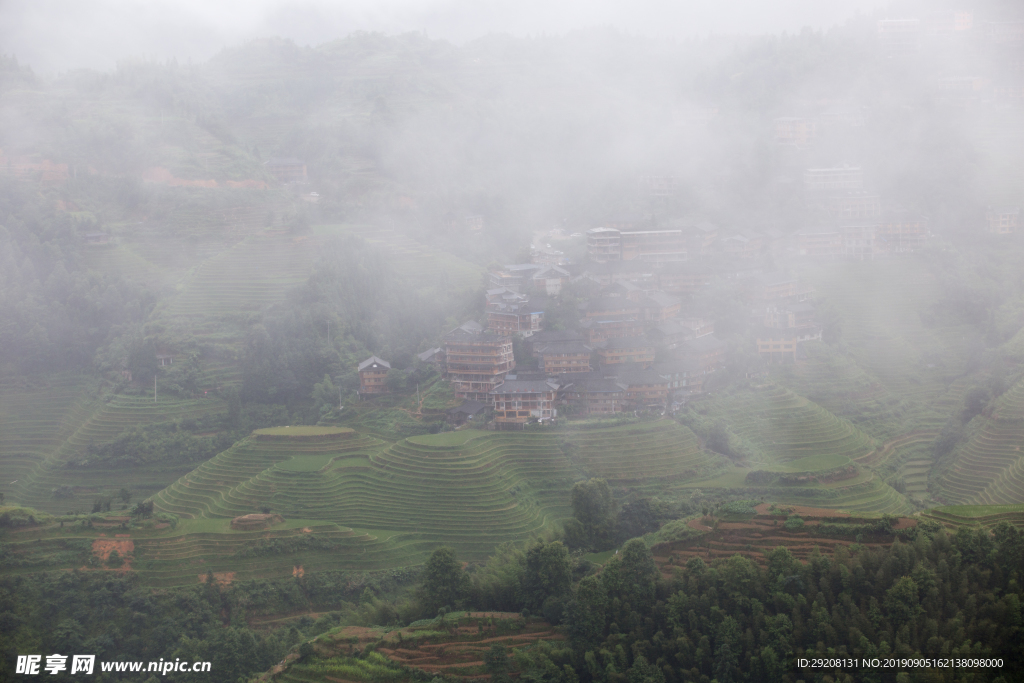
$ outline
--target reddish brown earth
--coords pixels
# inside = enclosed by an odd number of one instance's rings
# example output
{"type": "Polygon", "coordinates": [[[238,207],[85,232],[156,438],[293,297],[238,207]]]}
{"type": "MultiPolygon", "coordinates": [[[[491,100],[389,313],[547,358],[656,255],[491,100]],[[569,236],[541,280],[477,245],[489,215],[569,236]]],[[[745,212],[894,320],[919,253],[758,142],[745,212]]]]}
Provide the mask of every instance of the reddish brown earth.
{"type": "Polygon", "coordinates": [[[231,528],[237,530],[261,530],[282,522],[285,520],[278,514],[259,514],[254,513],[233,518],[230,524],[231,528]]]}
{"type": "Polygon", "coordinates": [[[107,562],[112,551],[116,550],[124,562],[122,566],[116,569],[119,571],[128,571],[131,569],[130,564],[134,550],[134,543],[130,540],[116,540],[103,538],[99,538],[93,541],[92,548],[93,554],[103,562],[107,562]]]}
{"type": "MultiPolygon", "coordinates": [[[[229,586],[235,578],[236,574],[235,572],[214,572],[213,575],[215,584],[225,586],[229,586]]],[[[199,583],[207,583],[207,574],[198,574],[199,583]]]]}
{"type": "MultiPolygon", "coordinates": [[[[717,520],[709,517],[691,520],[687,523],[690,528],[708,532],[699,537],[657,545],[653,549],[655,560],[664,576],[671,576],[675,568],[684,566],[690,558],[697,557],[708,561],[730,557],[737,554],[747,557],[762,566],[766,565],[766,554],[778,546],[785,546],[799,560],[806,561],[816,547],[822,554],[833,554],[838,547],[856,544],[856,536],[827,537],[819,534],[816,527],[825,522],[856,524],[870,523],[876,520],[856,518],[851,515],[830,510],[797,506],[788,506],[777,510],[780,514],[769,516],[767,504],[756,507],[759,513],[748,521],[736,522],[717,520]],[[798,514],[805,522],[804,527],[797,530],[786,530],[783,525],[788,514],[798,514]]],[[[895,536],[888,534],[873,534],[862,538],[861,545],[871,547],[886,547],[892,544],[895,536]]],[[[917,524],[917,520],[909,518],[898,518],[893,526],[896,530],[911,528],[917,524]]]]}
{"type": "Polygon", "coordinates": [[[483,656],[494,643],[502,643],[511,649],[534,644],[541,640],[564,640],[564,636],[555,632],[550,624],[541,620],[527,622],[521,630],[499,634],[496,626],[491,624],[492,620],[506,622],[521,619],[517,613],[485,612],[474,612],[463,618],[460,626],[449,626],[447,634],[427,638],[417,637],[417,629],[405,628],[388,632],[382,636],[379,630],[357,627],[348,627],[331,636],[333,643],[329,645],[318,645],[318,654],[325,656],[347,655],[371,642],[378,643],[375,650],[394,662],[433,674],[464,679],[490,679],[483,669],[483,656]]]}

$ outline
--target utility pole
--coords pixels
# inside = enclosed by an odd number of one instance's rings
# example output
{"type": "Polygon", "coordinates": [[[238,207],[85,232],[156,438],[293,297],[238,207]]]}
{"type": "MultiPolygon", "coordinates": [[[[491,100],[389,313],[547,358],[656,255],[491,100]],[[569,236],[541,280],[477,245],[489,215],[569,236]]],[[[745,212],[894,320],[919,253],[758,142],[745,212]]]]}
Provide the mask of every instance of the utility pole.
{"type": "Polygon", "coordinates": [[[327,337],[328,345],[330,348],[330,322],[328,319],[327,324],[327,337]]]}
{"type": "Polygon", "coordinates": [[[154,403],[158,402],[157,401],[157,376],[158,375],[154,374],[154,403]]]}

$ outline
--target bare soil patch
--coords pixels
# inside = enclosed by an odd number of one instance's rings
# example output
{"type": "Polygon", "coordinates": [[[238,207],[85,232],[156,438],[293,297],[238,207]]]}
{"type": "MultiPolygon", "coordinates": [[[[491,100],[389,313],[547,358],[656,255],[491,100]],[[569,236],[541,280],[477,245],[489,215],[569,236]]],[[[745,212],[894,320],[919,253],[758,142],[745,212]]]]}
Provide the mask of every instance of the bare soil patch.
{"type": "MultiPolygon", "coordinates": [[[[225,586],[229,586],[234,580],[237,572],[214,572],[213,575],[215,584],[225,586]]],[[[207,574],[198,574],[199,583],[206,583],[208,578],[207,574]]]]}
{"type": "MultiPolygon", "coordinates": [[[[692,557],[699,557],[707,561],[742,555],[763,566],[767,563],[767,553],[779,546],[785,546],[796,559],[806,562],[815,549],[824,554],[832,554],[841,546],[848,546],[858,543],[855,536],[822,536],[818,528],[830,517],[838,523],[856,525],[878,521],[873,519],[864,519],[826,509],[792,506],[792,511],[780,515],[758,514],[748,521],[734,522],[707,518],[690,520],[686,524],[691,528],[706,532],[701,537],[657,545],[653,549],[655,560],[664,576],[670,576],[675,569],[684,565],[692,557]],[[787,514],[799,515],[806,521],[801,529],[785,529],[784,519],[787,514]]],[[[891,546],[895,535],[883,534],[862,534],[860,545],[874,548],[891,546]]],[[[898,518],[893,525],[894,530],[911,528],[917,524],[917,520],[910,518],[898,518]]],[[[767,505],[758,506],[758,512],[767,511],[767,505]]]]}
{"type": "Polygon", "coordinates": [[[249,514],[234,518],[230,524],[231,528],[237,530],[262,530],[283,522],[284,520],[282,516],[278,514],[249,514]]]}

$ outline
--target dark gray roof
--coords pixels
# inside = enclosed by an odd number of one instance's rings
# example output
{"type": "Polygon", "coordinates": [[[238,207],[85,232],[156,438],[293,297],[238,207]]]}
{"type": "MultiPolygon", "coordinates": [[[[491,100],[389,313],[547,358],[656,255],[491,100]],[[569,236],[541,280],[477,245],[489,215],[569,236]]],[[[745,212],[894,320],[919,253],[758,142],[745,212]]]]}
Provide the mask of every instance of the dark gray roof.
{"type": "Polygon", "coordinates": [[[595,311],[631,309],[635,309],[639,308],[639,304],[625,297],[601,297],[587,301],[581,308],[587,311],[595,311]]]}
{"type": "Polygon", "coordinates": [[[544,343],[574,341],[581,341],[585,339],[584,335],[573,331],[563,330],[542,330],[533,334],[529,339],[535,348],[544,343]]]}
{"type": "Polygon", "coordinates": [[[450,409],[445,412],[449,415],[456,415],[461,414],[469,416],[475,415],[487,407],[487,404],[478,401],[466,399],[460,406],[450,409]]]}
{"type": "Polygon", "coordinates": [[[655,372],[664,376],[676,375],[682,373],[688,374],[693,374],[701,370],[700,364],[691,359],[671,359],[654,363],[650,368],[655,372]]]}
{"type": "Polygon", "coordinates": [[[580,326],[587,329],[602,323],[621,322],[637,322],[635,315],[626,313],[628,314],[610,315],[605,315],[600,317],[588,318],[580,321],[580,326]]]}
{"type": "Polygon", "coordinates": [[[613,349],[622,349],[648,347],[653,348],[654,344],[643,337],[626,337],[618,338],[608,339],[602,348],[613,349]]]}
{"type": "Polygon", "coordinates": [[[375,363],[387,368],[391,367],[389,363],[375,356],[371,356],[371,357],[365,360],[358,365],[358,370],[360,371],[368,367],[369,367],[375,363]]]}
{"type": "Polygon", "coordinates": [[[570,341],[537,343],[533,344],[535,352],[543,354],[548,354],[589,353],[593,349],[592,348],[577,340],[570,341]]]}
{"type": "Polygon", "coordinates": [[[641,365],[633,363],[628,364],[623,364],[616,369],[616,379],[621,383],[626,383],[627,385],[648,384],[663,384],[668,380],[653,369],[644,369],[641,365]]]}
{"type": "Polygon", "coordinates": [[[419,354],[417,354],[417,358],[422,361],[426,362],[432,359],[434,356],[442,351],[441,347],[429,349],[419,354]]]}
{"type": "Polygon", "coordinates": [[[703,352],[721,349],[725,346],[723,342],[719,340],[713,335],[707,335],[695,339],[686,341],[681,344],[681,348],[685,351],[692,352],[703,352]]]}
{"type": "Polygon", "coordinates": [[[607,379],[603,377],[584,377],[580,375],[585,374],[589,375],[594,373],[581,373],[572,375],[572,383],[565,388],[581,392],[594,393],[622,393],[626,387],[612,379],[607,379]]]}
{"type": "Polygon", "coordinates": [[[681,304],[680,299],[664,292],[656,291],[648,294],[639,304],[643,307],[667,307],[681,304]]]}
{"type": "Polygon", "coordinates": [[[495,394],[536,393],[549,392],[557,389],[558,385],[556,382],[548,380],[520,380],[507,380],[501,385],[488,393],[495,394]]]}

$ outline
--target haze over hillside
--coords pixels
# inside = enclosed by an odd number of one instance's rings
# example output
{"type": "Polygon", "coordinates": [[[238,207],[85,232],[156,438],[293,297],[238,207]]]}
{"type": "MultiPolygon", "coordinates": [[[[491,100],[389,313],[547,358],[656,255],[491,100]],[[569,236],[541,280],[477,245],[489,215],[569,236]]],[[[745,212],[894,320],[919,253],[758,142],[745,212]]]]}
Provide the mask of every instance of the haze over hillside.
{"type": "MultiPolygon", "coordinates": [[[[970,664],[893,669],[878,680],[1009,681],[1020,673],[1019,603],[1024,542],[1024,225],[1024,13],[1016,2],[670,3],[276,3],[9,3],[0,14],[0,284],[0,679],[28,671],[31,652],[96,652],[101,660],[210,661],[215,678],[174,669],[166,680],[403,681],[488,677],[571,683],[809,680],[824,673],[796,663],[802,656],[965,657],[970,664]]],[[[831,680],[857,680],[846,665],[829,665],[831,680]]]]}

